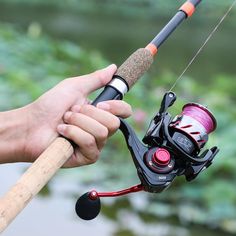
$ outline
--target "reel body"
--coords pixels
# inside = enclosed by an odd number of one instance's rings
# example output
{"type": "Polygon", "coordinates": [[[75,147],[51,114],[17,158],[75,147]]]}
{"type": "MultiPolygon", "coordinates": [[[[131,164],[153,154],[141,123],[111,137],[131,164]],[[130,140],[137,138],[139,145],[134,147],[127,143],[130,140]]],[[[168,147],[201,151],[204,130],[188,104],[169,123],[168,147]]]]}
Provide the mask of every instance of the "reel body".
{"type": "MultiPolygon", "coordinates": [[[[173,181],[178,176],[185,175],[187,182],[195,179],[200,173],[211,165],[215,156],[219,150],[216,146],[199,153],[207,142],[209,133],[215,130],[216,126],[216,121],[213,115],[207,108],[195,103],[190,103],[185,105],[181,114],[173,118],[167,111],[169,107],[173,105],[176,99],[176,95],[172,92],[167,92],[164,96],[158,113],[154,117],[151,121],[148,129],[142,141],[140,141],[131,126],[126,123],[122,118],[121,121],[120,129],[123,134],[137,171],[141,184],[127,189],[116,192],[98,193],[94,190],[83,195],[76,203],[76,213],[82,218],[88,220],[95,218],[100,211],[96,211],[96,215],[92,215],[87,211],[81,210],[85,208],[83,207],[86,195],[89,201],[96,201],[101,197],[113,197],[144,190],[148,192],[159,193],[166,189],[173,181]],[[82,203],[80,199],[84,199],[82,203]]],[[[97,208],[100,210],[100,200],[97,208]]]]}

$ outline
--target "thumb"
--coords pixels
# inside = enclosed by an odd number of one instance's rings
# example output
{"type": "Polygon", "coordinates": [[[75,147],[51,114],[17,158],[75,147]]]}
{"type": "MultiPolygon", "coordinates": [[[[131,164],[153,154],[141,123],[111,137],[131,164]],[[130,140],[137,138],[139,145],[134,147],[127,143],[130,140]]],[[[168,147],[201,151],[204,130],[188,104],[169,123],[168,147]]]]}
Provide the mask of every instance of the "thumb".
{"type": "Polygon", "coordinates": [[[85,95],[87,95],[92,92],[106,85],[112,78],[117,69],[117,66],[114,64],[112,64],[107,67],[100,70],[98,70],[90,74],[82,76],[80,78],[81,85],[80,86],[80,91],[85,95]]]}

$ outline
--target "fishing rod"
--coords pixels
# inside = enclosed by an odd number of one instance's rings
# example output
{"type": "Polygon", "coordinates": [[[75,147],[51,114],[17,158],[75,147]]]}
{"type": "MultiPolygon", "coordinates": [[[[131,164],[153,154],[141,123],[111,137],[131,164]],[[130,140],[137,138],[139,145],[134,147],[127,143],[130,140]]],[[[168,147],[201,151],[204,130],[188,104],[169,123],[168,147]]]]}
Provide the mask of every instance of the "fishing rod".
{"type": "MultiPolygon", "coordinates": [[[[141,184],[125,190],[111,193],[97,193],[95,190],[85,194],[77,201],[76,208],[77,214],[82,218],[87,220],[92,219],[97,216],[100,210],[100,197],[124,195],[131,192],[135,192],[143,190],[150,192],[161,192],[171,183],[176,176],[184,174],[188,180],[194,179],[201,171],[209,166],[219,149],[214,147],[199,154],[207,140],[209,133],[213,132],[216,127],[216,122],[214,117],[208,109],[198,104],[187,104],[183,109],[182,113],[173,120],[167,110],[167,109],[174,104],[176,97],[174,93],[168,92],[164,97],[159,111],[153,119],[142,143],[137,137],[131,127],[121,119],[121,124],[120,128],[125,138],[137,170],[141,184]]],[[[53,176],[62,165],[70,158],[73,153],[73,147],[69,141],[62,137],[58,137],[37,159],[21,177],[17,182],[0,200],[0,232],[2,232],[10,223],[53,176]]],[[[141,48],[134,52],[118,69],[112,80],[95,100],[92,104],[95,105],[101,101],[116,99],[122,99],[125,93],[127,93],[137,81],[150,67],[159,48],[182,21],[190,17],[201,0],[187,0],[180,8],[176,14],[160,32],[145,48],[141,48]]]]}

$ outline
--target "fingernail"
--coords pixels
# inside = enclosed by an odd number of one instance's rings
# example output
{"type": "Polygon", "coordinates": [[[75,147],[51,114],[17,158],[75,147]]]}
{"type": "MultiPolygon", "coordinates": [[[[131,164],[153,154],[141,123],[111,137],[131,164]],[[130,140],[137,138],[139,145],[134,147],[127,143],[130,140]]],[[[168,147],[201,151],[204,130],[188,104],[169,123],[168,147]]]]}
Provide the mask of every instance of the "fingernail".
{"type": "Polygon", "coordinates": [[[109,104],[104,102],[101,102],[97,104],[97,108],[108,111],[109,109],[110,111],[110,105],[109,104]]]}
{"type": "Polygon", "coordinates": [[[64,116],[64,120],[68,120],[72,114],[72,113],[73,112],[70,111],[66,112],[64,116]]]}
{"type": "Polygon", "coordinates": [[[65,129],[66,129],[66,125],[65,124],[61,124],[57,126],[57,130],[60,134],[64,135],[65,129]]]}

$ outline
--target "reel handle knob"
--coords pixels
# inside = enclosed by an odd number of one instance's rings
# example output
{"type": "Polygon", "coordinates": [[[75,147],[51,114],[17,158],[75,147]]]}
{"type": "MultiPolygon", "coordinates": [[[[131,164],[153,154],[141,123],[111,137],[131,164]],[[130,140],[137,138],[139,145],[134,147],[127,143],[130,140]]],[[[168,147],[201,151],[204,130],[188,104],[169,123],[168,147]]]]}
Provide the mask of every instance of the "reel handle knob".
{"type": "Polygon", "coordinates": [[[75,210],[77,214],[81,219],[86,220],[91,220],[97,217],[101,209],[100,197],[98,195],[96,191],[92,191],[84,194],[78,199],[75,206],[75,210]]]}

